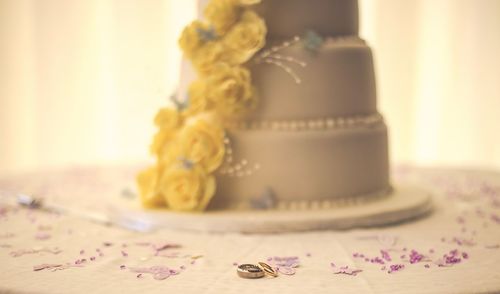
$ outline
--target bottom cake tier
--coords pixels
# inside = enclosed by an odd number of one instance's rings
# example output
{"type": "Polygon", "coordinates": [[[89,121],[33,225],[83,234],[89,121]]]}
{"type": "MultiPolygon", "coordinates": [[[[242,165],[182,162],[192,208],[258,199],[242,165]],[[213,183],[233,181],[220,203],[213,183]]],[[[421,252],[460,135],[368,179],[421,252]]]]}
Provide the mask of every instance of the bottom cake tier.
{"type": "Polygon", "coordinates": [[[389,174],[389,165],[387,135],[387,129],[384,122],[381,120],[375,123],[345,128],[308,128],[296,130],[273,128],[264,128],[234,129],[229,131],[226,163],[221,169],[217,179],[218,185],[216,195],[211,204],[211,209],[274,209],[286,209],[315,207],[320,208],[370,201],[389,194],[391,190],[389,174]]]}

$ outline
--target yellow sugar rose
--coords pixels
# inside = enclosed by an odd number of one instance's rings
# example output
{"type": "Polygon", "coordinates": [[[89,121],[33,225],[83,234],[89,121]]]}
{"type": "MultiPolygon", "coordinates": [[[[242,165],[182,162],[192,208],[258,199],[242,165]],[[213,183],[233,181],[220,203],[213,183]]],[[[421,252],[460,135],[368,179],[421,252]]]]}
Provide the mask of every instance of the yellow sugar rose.
{"type": "Polygon", "coordinates": [[[229,32],[224,37],[223,42],[228,49],[228,56],[226,57],[231,64],[241,64],[247,62],[257,52],[264,47],[267,30],[264,20],[256,13],[253,11],[248,9],[243,13],[239,22],[233,26],[229,32]]]}
{"type": "Polygon", "coordinates": [[[179,133],[179,146],[181,149],[181,156],[188,159],[195,164],[203,167],[208,172],[213,172],[220,166],[223,160],[225,152],[224,139],[225,134],[223,129],[219,123],[209,119],[197,117],[193,119],[193,121],[187,124],[185,128],[179,133]]]}
{"type": "Polygon", "coordinates": [[[181,115],[177,110],[170,108],[162,108],[155,117],[154,121],[155,125],[159,127],[159,131],[155,135],[152,143],[150,147],[151,154],[155,154],[160,157],[169,142],[178,130],[183,123],[183,119],[181,115]]]}
{"type": "Polygon", "coordinates": [[[216,187],[215,178],[207,173],[202,167],[194,165],[190,166],[185,166],[181,164],[178,164],[165,171],[160,184],[161,190],[165,201],[170,209],[180,211],[201,211],[205,210],[209,202],[215,193],[216,187]]]}
{"type": "Polygon", "coordinates": [[[159,130],[154,136],[152,144],[150,146],[150,153],[158,156],[159,157],[167,143],[171,136],[166,132],[159,130]]]}
{"type": "Polygon", "coordinates": [[[239,5],[249,6],[252,5],[258,4],[262,1],[260,0],[238,0],[239,5]]]}
{"type": "Polygon", "coordinates": [[[191,116],[209,110],[210,108],[209,102],[207,98],[206,92],[207,86],[205,80],[197,80],[190,85],[188,91],[189,103],[187,108],[184,113],[188,116],[191,116]]]}
{"type": "Polygon", "coordinates": [[[199,31],[206,31],[210,29],[209,25],[200,21],[196,20],[189,25],[185,27],[178,42],[181,49],[187,58],[191,59],[206,41],[202,36],[199,31]]]}
{"type": "Polygon", "coordinates": [[[198,50],[191,60],[193,64],[198,73],[202,76],[206,76],[210,74],[212,70],[214,65],[223,61],[226,59],[227,52],[227,48],[219,41],[212,41],[208,42],[198,50]]]}
{"type": "Polygon", "coordinates": [[[238,0],[211,0],[207,5],[204,11],[204,15],[207,20],[212,24],[216,31],[220,35],[224,34],[236,23],[239,18],[242,9],[238,5],[238,0]]]}
{"type": "Polygon", "coordinates": [[[175,109],[171,108],[161,108],[156,115],[154,119],[154,121],[155,125],[159,127],[160,129],[171,130],[175,130],[181,125],[182,121],[182,117],[179,112],[175,109]]]}
{"type": "Polygon", "coordinates": [[[248,69],[238,66],[233,67],[226,64],[218,64],[213,70],[211,76],[207,78],[207,95],[209,100],[213,103],[218,114],[226,118],[232,119],[240,117],[255,109],[257,102],[256,96],[253,89],[251,81],[251,75],[248,69]]]}
{"type": "Polygon", "coordinates": [[[155,166],[147,169],[138,174],[137,178],[137,182],[139,190],[140,198],[141,202],[144,207],[152,208],[165,206],[165,202],[163,196],[158,189],[158,180],[160,177],[160,170],[155,166]]]}

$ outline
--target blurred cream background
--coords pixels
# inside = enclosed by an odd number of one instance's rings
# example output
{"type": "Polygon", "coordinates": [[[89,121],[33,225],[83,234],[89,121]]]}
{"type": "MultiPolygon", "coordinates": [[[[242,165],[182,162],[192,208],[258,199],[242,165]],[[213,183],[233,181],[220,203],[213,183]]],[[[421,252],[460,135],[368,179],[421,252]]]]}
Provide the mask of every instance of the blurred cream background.
{"type": "MultiPolygon", "coordinates": [[[[138,163],[148,160],[148,146],[154,131],[152,119],[158,108],[165,104],[177,82],[181,56],[176,43],[180,31],[196,14],[195,0],[0,0],[0,173],[75,165],[138,163]]],[[[500,0],[361,0],[361,34],[371,45],[375,53],[378,82],[379,107],[390,125],[391,154],[393,163],[500,168],[500,0]]]]}

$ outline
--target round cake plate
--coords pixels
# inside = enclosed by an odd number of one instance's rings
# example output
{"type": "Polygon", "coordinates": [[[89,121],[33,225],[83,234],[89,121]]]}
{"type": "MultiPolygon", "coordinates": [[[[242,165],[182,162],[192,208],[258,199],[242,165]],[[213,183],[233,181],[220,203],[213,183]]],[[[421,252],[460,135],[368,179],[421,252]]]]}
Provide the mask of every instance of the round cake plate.
{"type": "Polygon", "coordinates": [[[432,211],[432,198],[430,193],[420,188],[402,185],[396,187],[390,196],[370,203],[355,206],[327,209],[305,210],[294,210],[284,211],[280,210],[246,211],[217,211],[198,213],[183,213],[168,211],[152,211],[152,216],[159,227],[182,230],[225,233],[231,232],[250,233],[277,233],[319,230],[343,230],[352,228],[388,225],[410,220],[426,215],[432,211]]]}

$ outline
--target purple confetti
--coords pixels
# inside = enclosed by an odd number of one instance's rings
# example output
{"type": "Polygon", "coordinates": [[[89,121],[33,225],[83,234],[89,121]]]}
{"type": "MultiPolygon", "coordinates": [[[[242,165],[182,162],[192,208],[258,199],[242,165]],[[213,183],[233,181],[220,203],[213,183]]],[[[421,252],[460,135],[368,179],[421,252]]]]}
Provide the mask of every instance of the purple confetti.
{"type": "Polygon", "coordinates": [[[403,270],[405,267],[405,265],[403,264],[392,264],[394,265],[390,265],[390,271],[389,269],[388,273],[391,273],[403,270]]]}
{"type": "MultiPolygon", "coordinates": [[[[456,249],[452,250],[448,253],[443,255],[443,258],[440,259],[435,262],[438,266],[443,267],[447,267],[455,265],[462,262],[463,254],[464,253],[460,254],[460,252],[456,249]]],[[[466,254],[467,258],[468,258],[467,252],[466,254]]]]}
{"type": "Polygon", "coordinates": [[[369,261],[372,263],[383,264],[381,265],[385,264],[384,259],[383,261],[380,257],[377,257],[373,258],[369,261]]]}
{"type": "Polygon", "coordinates": [[[419,253],[415,250],[411,250],[411,252],[409,256],[410,260],[409,260],[411,264],[417,263],[421,261],[425,258],[425,256],[419,253]]]}

